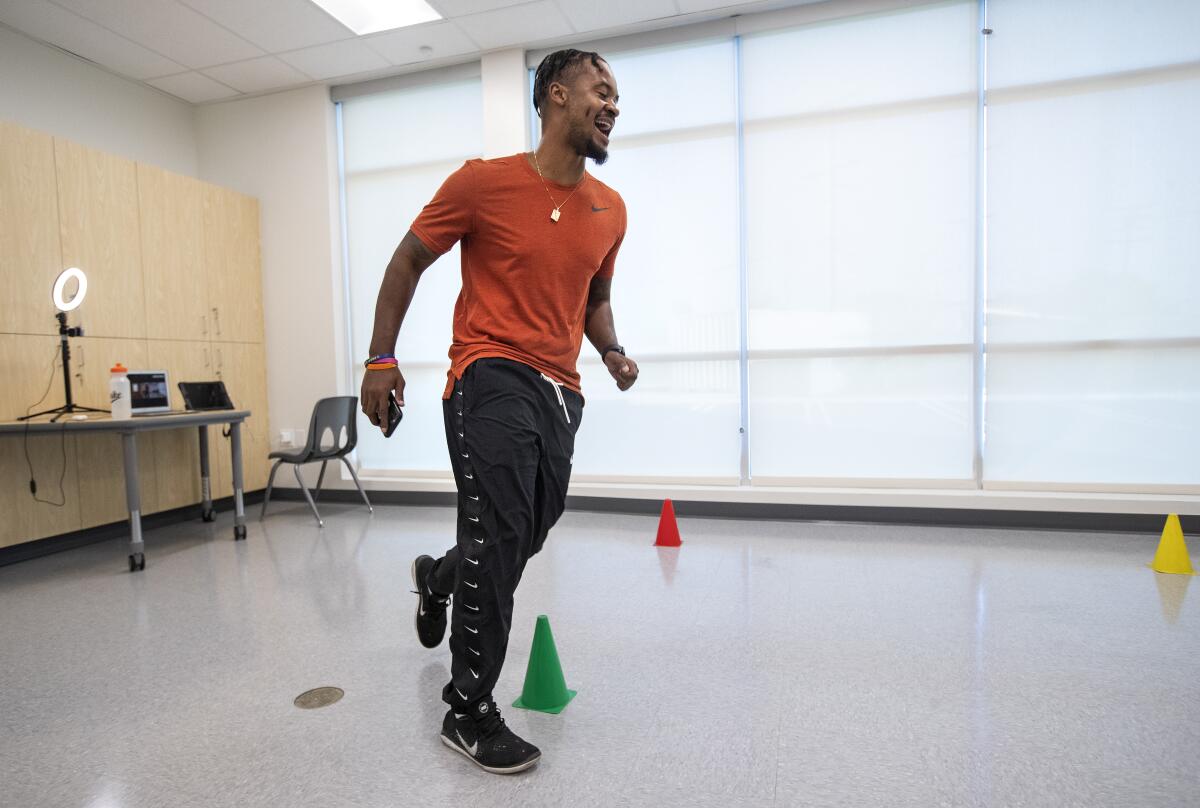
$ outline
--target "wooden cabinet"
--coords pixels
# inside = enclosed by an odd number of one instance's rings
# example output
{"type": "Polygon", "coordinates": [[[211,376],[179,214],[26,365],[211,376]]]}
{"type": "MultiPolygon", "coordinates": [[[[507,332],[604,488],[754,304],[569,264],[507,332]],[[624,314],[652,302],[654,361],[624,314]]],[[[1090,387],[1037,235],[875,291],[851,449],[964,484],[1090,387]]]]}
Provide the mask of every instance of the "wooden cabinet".
{"type": "Polygon", "coordinates": [[[58,206],[56,187],[53,138],[0,121],[0,301],[0,333],[44,334],[58,333],[51,293],[53,282],[64,267],[61,257],[58,206]]]}
{"type": "Polygon", "coordinates": [[[209,282],[206,273],[203,217],[205,186],[198,181],[139,163],[137,169],[141,247],[145,291],[146,331],[150,339],[179,340],[207,340],[210,336],[209,282]]]}
{"type": "Polygon", "coordinates": [[[205,256],[212,327],[209,339],[225,342],[261,343],[263,339],[262,287],[260,266],[259,207],[257,200],[227,189],[206,185],[204,191],[204,212],[203,216],[205,256]]]}
{"type": "Polygon", "coordinates": [[[89,287],[87,299],[72,315],[72,322],[82,325],[87,336],[141,338],[146,336],[144,291],[139,230],[139,213],[135,163],[56,138],[54,139],[63,265],[80,267],[88,275],[89,287]]]}
{"type": "MultiPolygon", "coordinates": [[[[0,547],[79,529],[81,525],[75,442],[73,436],[44,435],[9,435],[0,441],[0,547]],[[31,477],[37,481],[37,502],[28,487],[31,477]]],[[[10,334],[0,334],[0,364],[8,381],[0,387],[0,420],[13,420],[30,410],[39,411],[61,405],[63,396],[57,337],[10,334]]]]}
{"type": "MultiPolygon", "coordinates": [[[[234,404],[239,409],[248,409],[253,414],[242,425],[242,450],[244,491],[252,491],[265,488],[269,469],[269,426],[267,416],[267,392],[264,382],[265,356],[262,344],[234,343],[212,343],[218,378],[224,382],[234,404]]],[[[231,451],[228,439],[221,438],[218,444],[214,496],[224,497],[232,495],[231,462],[231,451]]]]}
{"type": "MultiPolygon", "coordinates": [[[[165,369],[170,373],[172,409],[183,409],[177,382],[224,379],[236,406],[253,412],[242,428],[245,491],[265,488],[268,469],[269,431],[263,325],[258,202],[251,197],[0,121],[0,325],[0,364],[7,382],[0,387],[0,421],[64,404],[61,362],[51,287],[63,267],[78,266],[88,274],[87,301],[70,315],[70,325],[84,328],[84,337],[70,339],[73,398],[77,404],[107,409],[110,368],[117,361],[132,369],[165,369]]],[[[28,441],[10,435],[0,440],[0,547],[127,519],[120,436],[103,434],[33,435],[28,441]],[[30,462],[41,499],[66,501],[61,507],[36,502],[29,492],[30,462]]],[[[138,435],[142,514],[200,503],[198,429],[183,429],[138,435]]],[[[216,426],[208,431],[214,499],[232,493],[229,442],[216,426]]]]}

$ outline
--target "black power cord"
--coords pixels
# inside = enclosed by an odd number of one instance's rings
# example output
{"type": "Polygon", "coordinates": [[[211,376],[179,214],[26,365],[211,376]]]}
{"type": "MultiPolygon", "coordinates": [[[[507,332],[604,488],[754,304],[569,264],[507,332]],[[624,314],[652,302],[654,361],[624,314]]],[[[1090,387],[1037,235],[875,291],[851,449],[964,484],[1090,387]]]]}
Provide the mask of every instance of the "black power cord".
{"type": "MultiPolygon", "coordinates": [[[[29,485],[30,492],[36,502],[62,508],[65,504],[65,490],[64,486],[67,463],[65,441],[66,422],[64,420],[60,434],[60,439],[62,462],[62,470],[60,475],[59,484],[60,493],[59,502],[39,498],[37,494],[37,485],[29,452],[28,443],[30,421],[26,419],[25,424],[23,445],[25,457],[30,474],[29,485]]],[[[51,361],[50,378],[47,387],[41,398],[34,404],[28,407],[26,411],[27,416],[47,398],[55,378],[61,346],[58,346],[51,361]]]]}

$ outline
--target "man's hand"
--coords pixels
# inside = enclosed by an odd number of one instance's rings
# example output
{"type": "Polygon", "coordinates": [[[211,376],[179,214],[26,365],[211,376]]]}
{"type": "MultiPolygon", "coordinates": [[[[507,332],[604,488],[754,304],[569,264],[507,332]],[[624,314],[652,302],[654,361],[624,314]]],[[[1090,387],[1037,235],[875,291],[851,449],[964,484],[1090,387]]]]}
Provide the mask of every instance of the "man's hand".
{"type": "Polygon", "coordinates": [[[621,391],[627,390],[636,382],[638,375],[638,367],[636,362],[614,350],[606,353],[603,360],[610,374],[616,382],[618,387],[621,391]]]}
{"type": "Polygon", "coordinates": [[[372,424],[385,429],[388,423],[388,394],[394,390],[398,405],[404,407],[403,396],[405,381],[398,368],[386,370],[367,370],[363,379],[360,396],[360,407],[372,424]]]}

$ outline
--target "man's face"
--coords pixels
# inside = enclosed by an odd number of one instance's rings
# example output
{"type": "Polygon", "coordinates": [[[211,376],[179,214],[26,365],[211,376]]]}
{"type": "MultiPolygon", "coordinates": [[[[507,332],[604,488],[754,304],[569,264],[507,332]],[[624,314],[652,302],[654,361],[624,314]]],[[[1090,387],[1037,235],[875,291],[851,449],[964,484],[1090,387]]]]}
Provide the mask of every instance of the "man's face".
{"type": "Polygon", "coordinates": [[[617,105],[619,97],[616,82],[607,63],[601,61],[599,69],[588,60],[578,70],[570,86],[570,93],[567,107],[569,128],[568,133],[570,142],[578,154],[592,158],[598,165],[607,161],[609,138],[619,112],[617,105]]]}

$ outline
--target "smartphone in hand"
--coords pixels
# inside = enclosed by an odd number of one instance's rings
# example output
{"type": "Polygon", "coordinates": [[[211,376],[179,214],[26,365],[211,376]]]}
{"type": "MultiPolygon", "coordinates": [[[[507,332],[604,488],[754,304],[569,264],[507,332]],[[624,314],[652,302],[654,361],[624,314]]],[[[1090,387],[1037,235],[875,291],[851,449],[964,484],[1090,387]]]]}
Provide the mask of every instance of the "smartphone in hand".
{"type": "Polygon", "coordinates": [[[403,416],[402,410],[398,404],[393,392],[389,392],[388,401],[388,421],[384,433],[384,437],[387,438],[391,436],[401,421],[403,416]]]}

